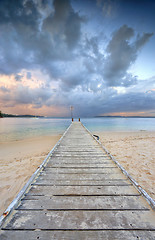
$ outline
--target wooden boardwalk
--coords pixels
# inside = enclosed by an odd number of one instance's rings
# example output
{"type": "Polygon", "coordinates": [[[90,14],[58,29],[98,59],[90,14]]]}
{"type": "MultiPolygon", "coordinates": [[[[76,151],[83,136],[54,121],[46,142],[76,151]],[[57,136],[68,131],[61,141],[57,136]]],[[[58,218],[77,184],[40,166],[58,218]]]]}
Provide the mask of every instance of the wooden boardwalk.
{"type": "Polygon", "coordinates": [[[19,240],[30,240],[39,239],[43,240],[56,239],[127,239],[155,239],[155,216],[154,212],[146,201],[103,149],[79,122],[73,122],[64,136],[43,168],[35,178],[13,211],[5,220],[1,228],[0,235],[0,239],[19,240]]]}

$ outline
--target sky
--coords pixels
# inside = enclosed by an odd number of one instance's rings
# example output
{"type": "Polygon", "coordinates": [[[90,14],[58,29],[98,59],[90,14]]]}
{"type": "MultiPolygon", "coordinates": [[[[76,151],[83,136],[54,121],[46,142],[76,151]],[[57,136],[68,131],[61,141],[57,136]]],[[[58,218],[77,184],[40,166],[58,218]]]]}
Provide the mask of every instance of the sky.
{"type": "Polygon", "coordinates": [[[114,116],[118,115],[125,116],[155,116],[155,0],[52,0],[18,0],[14,1],[6,0],[0,0],[0,110],[5,113],[18,114],[28,114],[58,117],[69,117],[71,105],[74,108],[73,113],[73,117],[83,117],[104,116],[109,115],[114,116]]]}

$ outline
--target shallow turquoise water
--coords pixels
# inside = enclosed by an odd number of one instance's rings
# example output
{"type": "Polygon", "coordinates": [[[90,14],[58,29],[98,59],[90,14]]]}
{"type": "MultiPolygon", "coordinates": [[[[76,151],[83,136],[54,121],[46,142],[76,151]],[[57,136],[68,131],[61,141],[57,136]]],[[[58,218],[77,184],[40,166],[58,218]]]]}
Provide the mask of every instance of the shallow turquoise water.
{"type": "Polygon", "coordinates": [[[155,131],[155,118],[131,118],[113,117],[105,117],[103,118],[93,118],[81,119],[81,120],[86,127],[91,131],[143,131],[141,130],[148,131],[155,131]]]}
{"type": "Polygon", "coordinates": [[[16,140],[41,136],[46,136],[62,134],[65,130],[70,124],[72,120],[66,119],[61,119],[41,118],[40,119],[34,118],[3,118],[1,119],[0,120],[0,141],[3,142],[3,141],[16,140]]]}
{"type": "MultiPolygon", "coordinates": [[[[59,118],[42,118],[38,119],[32,118],[2,118],[0,121],[0,140],[1,142],[13,140],[13,141],[28,138],[36,137],[41,136],[45,136],[63,134],[64,130],[71,124],[71,119],[59,118]]],[[[99,131],[143,131],[141,130],[148,131],[155,131],[155,118],[114,118],[116,117],[108,118],[82,118],[81,120],[84,125],[92,132],[99,131]]]]}

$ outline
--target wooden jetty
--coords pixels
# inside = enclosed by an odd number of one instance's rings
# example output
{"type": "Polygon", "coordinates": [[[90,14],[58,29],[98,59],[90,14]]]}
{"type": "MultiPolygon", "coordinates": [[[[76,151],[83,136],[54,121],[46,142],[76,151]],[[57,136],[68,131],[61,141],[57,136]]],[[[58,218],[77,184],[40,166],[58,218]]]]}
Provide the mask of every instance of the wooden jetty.
{"type": "Polygon", "coordinates": [[[25,187],[13,202],[0,219],[1,223],[0,239],[19,240],[30,240],[39,239],[43,240],[50,239],[148,239],[155,239],[155,214],[149,203],[153,205],[153,200],[148,198],[148,203],[142,195],[143,194],[127,175],[123,174],[117,164],[80,122],[73,122],[63,136],[56,146],[31,178],[25,187]]]}

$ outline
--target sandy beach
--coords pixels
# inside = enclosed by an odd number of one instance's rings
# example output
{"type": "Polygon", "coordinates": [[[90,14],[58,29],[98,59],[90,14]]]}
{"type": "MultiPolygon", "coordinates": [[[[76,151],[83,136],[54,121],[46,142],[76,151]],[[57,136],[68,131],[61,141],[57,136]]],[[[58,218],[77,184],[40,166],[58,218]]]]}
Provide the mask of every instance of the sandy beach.
{"type": "Polygon", "coordinates": [[[31,139],[27,139],[18,141],[12,141],[8,142],[0,143],[0,216],[4,211],[9,205],[28,180],[45,158],[49,152],[54,146],[61,136],[45,136],[31,139]]]}
{"type": "MultiPolygon", "coordinates": [[[[5,142],[0,144],[0,203],[0,213],[1,215],[22,188],[27,181],[33,173],[42,162],[52,148],[56,143],[59,140],[60,136],[47,136],[38,138],[28,139],[20,141],[5,142]]],[[[149,193],[151,197],[155,199],[155,156],[154,152],[155,140],[155,132],[138,131],[140,132],[93,132],[100,136],[100,140],[103,144],[120,163],[141,186],[149,193]]]]}
{"type": "Polygon", "coordinates": [[[155,198],[155,154],[154,150],[155,144],[155,132],[141,131],[135,132],[95,132],[100,136],[100,140],[107,149],[115,158],[141,186],[154,200],[155,198]]]}

